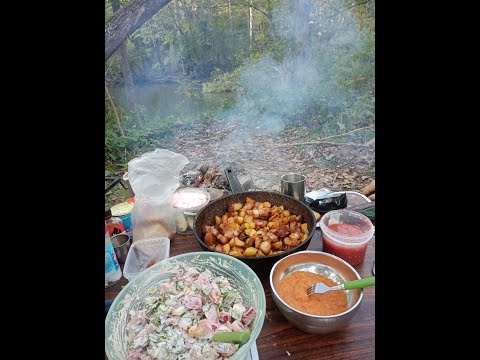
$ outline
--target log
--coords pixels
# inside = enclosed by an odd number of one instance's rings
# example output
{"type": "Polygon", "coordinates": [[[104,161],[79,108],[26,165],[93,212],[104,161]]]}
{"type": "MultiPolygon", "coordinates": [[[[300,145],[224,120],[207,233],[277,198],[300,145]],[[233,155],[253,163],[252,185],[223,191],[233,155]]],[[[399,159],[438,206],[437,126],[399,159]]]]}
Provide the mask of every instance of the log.
{"type": "Polygon", "coordinates": [[[199,171],[203,174],[204,174],[208,171],[209,167],[209,166],[205,164],[203,165],[199,168],[199,171]]]}

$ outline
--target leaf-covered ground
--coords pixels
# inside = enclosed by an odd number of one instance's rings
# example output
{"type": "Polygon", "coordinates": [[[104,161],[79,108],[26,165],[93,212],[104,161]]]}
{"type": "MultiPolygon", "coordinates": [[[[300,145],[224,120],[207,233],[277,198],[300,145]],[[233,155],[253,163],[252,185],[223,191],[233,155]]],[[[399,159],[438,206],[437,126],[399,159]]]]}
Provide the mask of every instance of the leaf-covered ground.
{"type": "MultiPolygon", "coordinates": [[[[183,154],[190,160],[189,169],[197,168],[203,164],[220,166],[230,163],[237,171],[240,182],[252,181],[254,185],[253,189],[280,191],[280,178],[282,174],[296,171],[307,176],[306,192],[325,187],[332,190],[348,190],[359,191],[373,179],[375,174],[375,155],[374,140],[369,142],[374,136],[373,129],[362,130],[345,136],[330,138],[322,142],[323,137],[314,133],[304,125],[288,126],[280,131],[270,131],[262,125],[253,126],[247,123],[226,124],[218,122],[196,124],[188,127],[177,127],[171,136],[159,138],[152,137],[151,149],[164,148],[183,154]],[[308,144],[302,143],[317,141],[321,143],[308,144]],[[345,142],[350,145],[340,145],[345,142]]],[[[125,200],[129,195],[120,185],[106,195],[106,202],[111,205],[125,200]]],[[[124,171],[120,170],[115,175],[122,175],[124,171]]]]}

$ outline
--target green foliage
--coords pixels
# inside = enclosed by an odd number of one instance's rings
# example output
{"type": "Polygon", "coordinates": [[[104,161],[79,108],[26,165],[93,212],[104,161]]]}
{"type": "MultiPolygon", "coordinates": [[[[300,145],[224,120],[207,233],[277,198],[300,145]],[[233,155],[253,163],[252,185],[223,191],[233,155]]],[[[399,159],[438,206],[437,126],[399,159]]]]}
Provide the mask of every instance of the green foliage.
{"type": "MultiPolygon", "coordinates": [[[[158,145],[158,139],[172,135],[173,126],[186,121],[180,119],[172,118],[163,119],[153,118],[143,124],[141,129],[137,126],[132,115],[123,107],[115,105],[120,118],[125,137],[121,136],[118,126],[115,120],[113,111],[109,103],[106,102],[105,111],[105,117],[106,121],[105,130],[105,162],[116,167],[124,167],[129,160],[146,151],[154,150],[155,146],[158,145]]],[[[138,111],[142,112],[141,107],[138,111]]]]}
{"type": "MultiPolygon", "coordinates": [[[[183,74],[192,78],[207,79],[217,68],[226,73],[232,71],[250,57],[250,44],[248,28],[248,2],[244,1],[203,0],[189,1],[173,0],[128,38],[127,48],[130,62],[134,72],[134,77],[141,79],[164,78],[174,74],[183,74]]],[[[252,57],[259,57],[272,40],[269,18],[255,9],[253,20],[253,25],[256,30],[252,53],[252,57]]],[[[272,5],[277,1],[256,0],[254,5],[269,15],[272,5]]],[[[109,20],[112,14],[110,1],[106,1],[105,6],[106,11],[105,21],[109,20]]],[[[111,77],[117,78],[118,73],[112,68],[111,77]]],[[[119,67],[118,61],[111,67],[119,67]]]]}
{"type": "MultiPolygon", "coordinates": [[[[142,114],[145,120],[142,124],[142,128],[139,128],[132,114],[123,107],[115,104],[125,136],[121,136],[111,105],[106,97],[105,102],[105,159],[106,169],[112,171],[120,169],[125,170],[129,160],[145,152],[154,150],[155,148],[168,146],[172,138],[178,130],[190,128],[193,124],[212,121],[215,117],[216,111],[212,110],[194,114],[190,116],[177,115],[164,117],[156,116],[149,117],[141,106],[137,106],[137,110],[142,114]]],[[[188,91],[188,85],[178,91],[188,91]]],[[[214,108],[219,108],[221,103],[214,108]]]]}
{"type": "MultiPolygon", "coordinates": [[[[127,45],[128,57],[135,81],[139,83],[144,80],[173,80],[180,81],[177,91],[185,98],[193,102],[210,104],[187,113],[174,111],[175,116],[148,115],[144,110],[145,123],[142,129],[137,128],[133,115],[119,106],[118,111],[126,137],[121,137],[109,103],[105,105],[106,134],[105,141],[106,163],[112,166],[124,166],[129,159],[145,151],[152,150],[180,127],[190,127],[193,122],[206,122],[221,118],[228,122],[228,116],[274,123],[281,120],[287,127],[300,123],[308,125],[313,134],[327,136],[349,131],[356,128],[375,124],[375,1],[352,0],[255,0],[253,12],[253,41],[251,45],[249,34],[248,1],[198,0],[173,0],[128,38],[127,45]],[[309,18],[303,33],[297,21],[302,9],[309,18]],[[305,4],[305,9],[297,8],[299,3],[305,4]]],[[[122,76],[118,54],[114,54],[106,64],[106,77],[113,82],[122,82],[122,76]]],[[[360,131],[351,136],[355,141],[364,142],[375,136],[373,131],[360,131]]],[[[110,0],[107,0],[105,17],[106,21],[112,16],[110,0]]],[[[124,7],[128,1],[122,0],[124,7]]],[[[179,103],[180,108],[187,108],[179,103]]]]}
{"type": "Polygon", "coordinates": [[[240,86],[238,81],[244,67],[239,67],[233,71],[229,73],[222,73],[220,69],[213,71],[211,75],[211,80],[202,84],[202,91],[206,93],[219,93],[239,91],[240,90],[240,86]]]}
{"type": "Polygon", "coordinates": [[[274,27],[265,33],[268,40],[262,52],[256,52],[250,59],[246,59],[233,72],[213,71],[209,80],[203,84],[203,92],[208,93],[236,92],[243,103],[235,116],[249,115],[267,121],[274,121],[278,118],[291,123],[301,121],[310,125],[315,133],[328,136],[371,124],[375,122],[375,33],[374,2],[353,7],[351,11],[345,11],[352,7],[351,2],[344,1],[340,2],[333,1],[304,1],[307,5],[306,12],[310,17],[309,26],[303,35],[296,30],[297,2],[276,1],[270,9],[276,20],[274,27]],[[321,16],[315,14],[329,14],[321,16]]]}

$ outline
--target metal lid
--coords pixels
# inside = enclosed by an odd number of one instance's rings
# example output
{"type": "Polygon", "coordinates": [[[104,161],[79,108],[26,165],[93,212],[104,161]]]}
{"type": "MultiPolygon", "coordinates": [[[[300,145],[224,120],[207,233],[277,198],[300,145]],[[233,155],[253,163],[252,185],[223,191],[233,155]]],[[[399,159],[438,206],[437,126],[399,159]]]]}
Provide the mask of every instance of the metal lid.
{"type": "Polygon", "coordinates": [[[122,216],[128,214],[132,211],[134,204],[134,203],[126,201],[115,205],[112,208],[111,206],[111,211],[113,216],[122,216]]]}

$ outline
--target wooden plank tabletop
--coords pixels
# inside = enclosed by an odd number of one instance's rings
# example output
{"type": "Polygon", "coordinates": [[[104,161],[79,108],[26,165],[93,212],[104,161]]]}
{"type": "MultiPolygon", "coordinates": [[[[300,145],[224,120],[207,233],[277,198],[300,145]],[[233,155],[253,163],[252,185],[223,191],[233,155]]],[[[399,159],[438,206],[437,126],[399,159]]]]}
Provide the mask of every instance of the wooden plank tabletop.
{"type": "MultiPolygon", "coordinates": [[[[266,316],[262,330],[256,342],[260,360],[277,359],[309,359],[353,359],[358,360],[375,358],[375,287],[364,288],[364,296],[358,312],[346,327],[334,333],[321,335],[307,334],[291,325],[278,310],[273,300],[269,283],[269,270],[259,276],[265,290],[266,298],[266,316]]],[[[188,235],[182,235],[176,234],[171,243],[170,256],[202,250],[192,234],[188,235]]],[[[375,256],[375,237],[373,237],[368,246],[365,260],[360,265],[354,266],[362,277],[372,276],[372,269],[375,256]]],[[[118,283],[109,288],[105,289],[105,299],[113,299],[128,282],[123,276],[118,283]]],[[[321,237],[315,234],[307,250],[322,250],[322,244],[321,237]]]]}

